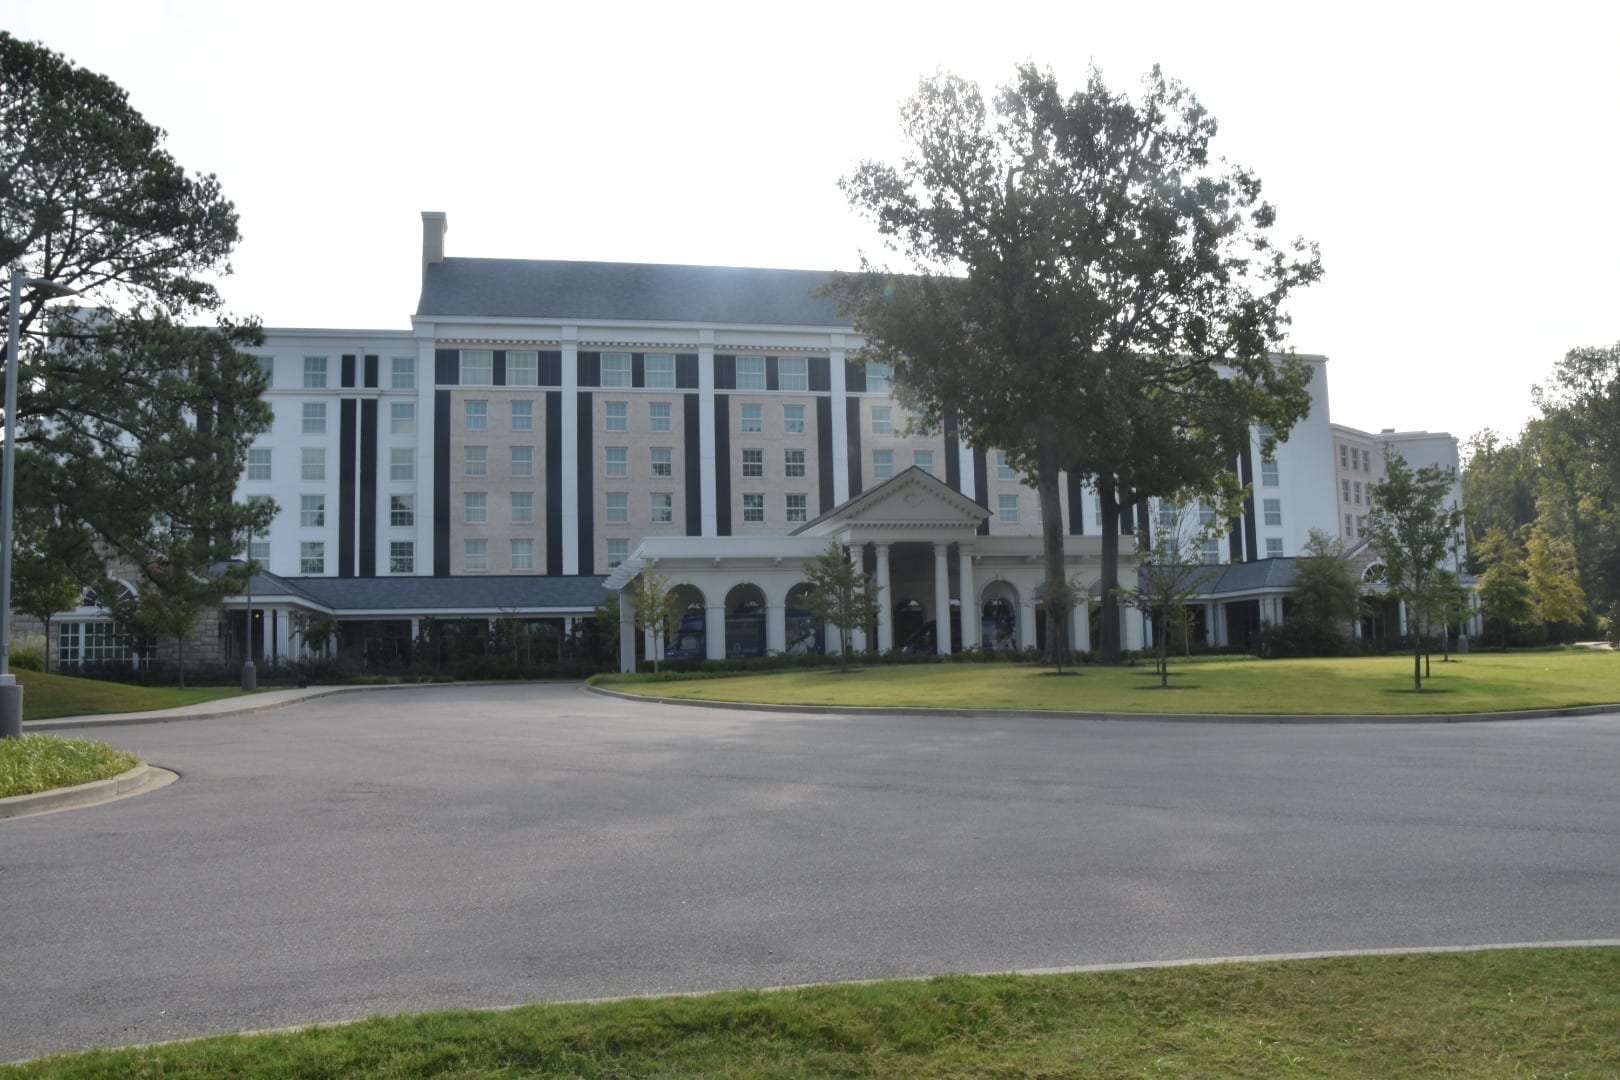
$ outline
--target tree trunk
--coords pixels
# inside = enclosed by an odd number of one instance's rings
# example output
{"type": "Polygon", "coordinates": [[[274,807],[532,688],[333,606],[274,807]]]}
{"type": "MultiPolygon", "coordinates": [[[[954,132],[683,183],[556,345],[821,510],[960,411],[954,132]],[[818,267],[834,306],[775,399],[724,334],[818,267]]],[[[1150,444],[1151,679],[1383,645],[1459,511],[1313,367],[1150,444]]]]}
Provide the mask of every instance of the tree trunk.
{"type": "Polygon", "coordinates": [[[1422,648],[1421,635],[1417,633],[1417,620],[1415,610],[1408,604],[1409,617],[1408,624],[1413,633],[1413,668],[1414,692],[1422,692],[1422,648]]]}
{"type": "Polygon", "coordinates": [[[1166,624],[1159,632],[1160,643],[1159,654],[1159,664],[1161,683],[1161,688],[1168,688],[1168,656],[1169,632],[1168,617],[1162,620],[1166,624]]]}
{"type": "Polygon", "coordinates": [[[184,675],[185,677],[184,658],[184,636],[176,634],[177,646],[177,662],[178,686],[181,690],[185,688],[184,675]]]}
{"type": "MultiPolygon", "coordinates": [[[[1037,451],[1037,485],[1042,507],[1042,534],[1045,569],[1045,585],[1047,625],[1046,660],[1060,668],[1068,659],[1067,625],[1068,618],[1057,601],[1064,595],[1067,578],[1064,554],[1064,525],[1058,477],[1059,469],[1056,452],[1049,439],[1042,438],[1037,451]]],[[[1056,422],[1043,417],[1040,423],[1042,430],[1056,422]]]]}
{"type": "Polygon", "coordinates": [[[1121,662],[1121,631],[1117,598],[1119,561],[1119,508],[1116,492],[1111,482],[1100,482],[1097,489],[1102,515],[1101,531],[1100,624],[1098,647],[1098,663],[1116,665],[1121,662]]]}

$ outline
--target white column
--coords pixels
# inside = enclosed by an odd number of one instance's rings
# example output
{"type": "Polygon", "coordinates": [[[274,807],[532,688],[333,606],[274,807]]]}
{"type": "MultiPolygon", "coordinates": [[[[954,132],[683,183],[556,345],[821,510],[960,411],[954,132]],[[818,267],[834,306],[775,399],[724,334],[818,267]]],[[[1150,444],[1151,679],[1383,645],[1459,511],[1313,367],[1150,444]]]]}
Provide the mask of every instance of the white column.
{"type": "MultiPolygon", "coordinates": [[[[850,543],[848,550],[848,557],[857,575],[864,576],[864,543],[850,543]]],[[[850,627],[851,652],[860,654],[866,650],[866,632],[863,626],[850,627]]]]}
{"type": "Polygon", "coordinates": [[[767,608],[767,653],[778,654],[786,652],[785,608],[783,604],[770,604],[767,608]]]}
{"type": "Polygon", "coordinates": [[[1077,593],[1075,605],[1070,615],[1071,623],[1070,644],[1072,649],[1078,651],[1089,651],[1091,647],[1090,633],[1089,600],[1085,593],[1077,593]]]}
{"type": "Polygon", "coordinates": [[[701,330],[698,358],[700,494],[701,536],[712,537],[717,535],[716,480],[714,355],[713,330],[701,330]]]}
{"type": "Polygon", "coordinates": [[[934,556],[934,598],[936,633],[936,652],[941,655],[950,655],[952,639],[949,624],[950,602],[947,554],[947,545],[936,542],[933,546],[934,556]]]}
{"type": "Polygon", "coordinates": [[[627,673],[635,671],[636,666],[634,613],[627,589],[619,592],[620,642],[620,670],[627,673]]]}
{"type": "Polygon", "coordinates": [[[976,478],[974,470],[972,448],[964,441],[957,437],[955,441],[955,451],[958,456],[961,493],[971,500],[975,500],[979,497],[976,488],[976,478]]]}
{"type": "Polygon", "coordinates": [[[975,649],[979,646],[981,619],[973,568],[973,553],[966,545],[958,544],[959,563],[958,586],[960,602],[962,642],[964,649],[975,649]]]}
{"type": "Polygon", "coordinates": [[[563,326],[559,333],[561,352],[561,511],[563,519],[562,538],[562,572],[566,575],[578,575],[580,563],[578,507],[578,366],[577,327],[563,326]]]}
{"type": "Polygon", "coordinates": [[[662,659],[658,649],[658,645],[653,627],[647,627],[642,630],[643,655],[650,661],[655,657],[662,659]]]}
{"type": "Polygon", "coordinates": [[[1218,644],[1217,638],[1216,615],[1217,606],[1213,601],[1204,603],[1205,617],[1204,643],[1212,647],[1218,644]]]}
{"type": "Polygon", "coordinates": [[[1125,649],[1134,651],[1142,649],[1144,640],[1144,629],[1142,615],[1135,609],[1121,605],[1122,644],[1125,649]]]}
{"type": "Polygon", "coordinates": [[[834,505],[841,505],[850,498],[847,426],[846,353],[843,334],[833,334],[830,338],[829,372],[830,378],[832,462],[833,475],[832,480],[834,505]]]}
{"type": "MultiPolygon", "coordinates": [[[[415,538],[416,567],[419,574],[432,574],[436,555],[433,523],[437,509],[434,504],[434,469],[436,362],[435,340],[429,339],[419,341],[417,363],[417,436],[414,450],[415,538]]],[[[379,472],[385,477],[390,475],[381,471],[391,468],[388,451],[379,449],[379,472]]],[[[379,429],[386,431],[381,425],[388,418],[379,416],[379,429]]],[[[378,484],[386,492],[391,484],[378,484]]],[[[295,543],[292,554],[297,554],[295,543]]],[[[385,523],[388,518],[378,518],[385,523]]]]}
{"type": "Polygon", "coordinates": [[[893,619],[893,600],[890,590],[890,544],[878,542],[875,546],[876,554],[876,582],[879,587],[880,606],[877,631],[877,647],[880,652],[888,652],[894,648],[892,619],[893,619]]]}
{"type": "Polygon", "coordinates": [[[1398,621],[1399,633],[1403,636],[1407,634],[1407,610],[1405,601],[1398,603],[1398,621]]]}
{"type": "Polygon", "coordinates": [[[725,607],[723,603],[705,602],[705,653],[707,659],[724,659],[726,655],[725,638],[725,607]]]}

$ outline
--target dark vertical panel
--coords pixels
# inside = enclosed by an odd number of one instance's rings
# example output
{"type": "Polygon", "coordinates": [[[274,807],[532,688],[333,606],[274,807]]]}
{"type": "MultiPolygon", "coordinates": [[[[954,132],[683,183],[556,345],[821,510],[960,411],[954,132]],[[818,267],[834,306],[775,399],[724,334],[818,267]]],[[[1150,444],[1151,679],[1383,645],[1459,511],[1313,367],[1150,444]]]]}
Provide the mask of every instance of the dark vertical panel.
{"type": "Polygon", "coordinates": [[[1136,504],[1136,517],[1138,530],[1145,535],[1150,535],[1149,503],[1144,499],[1136,504]]]}
{"type": "Polygon", "coordinates": [[[716,355],[715,360],[715,388],[719,390],[734,390],[736,386],[736,355],[716,355]]]}
{"type": "Polygon", "coordinates": [[[358,503],[359,559],[358,574],[363,577],[376,576],[377,548],[378,400],[371,399],[360,402],[359,490],[358,503]]]}
{"type": "Polygon", "coordinates": [[[433,462],[433,497],[434,577],[449,576],[451,563],[450,542],[451,392],[441,389],[435,392],[435,412],[433,462]]]}
{"type": "MultiPolygon", "coordinates": [[[[355,570],[356,500],[356,437],[357,400],[345,397],[340,405],[338,556],[338,577],[353,577],[355,570]]],[[[352,357],[347,357],[349,371],[353,370],[352,357]]]]}
{"type": "Polygon", "coordinates": [[[369,388],[379,388],[379,357],[374,354],[367,354],[364,358],[364,387],[369,388]]]}
{"type": "Polygon", "coordinates": [[[1247,490],[1244,500],[1243,516],[1244,520],[1244,546],[1247,561],[1254,561],[1258,559],[1256,527],[1256,510],[1252,487],[1254,480],[1251,450],[1246,445],[1240,456],[1240,481],[1247,490]]]}
{"type": "Polygon", "coordinates": [[[344,354],[341,358],[341,388],[354,388],[356,384],[356,354],[344,354]]]}
{"type": "Polygon", "coordinates": [[[1119,521],[1119,530],[1121,536],[1131,536],[1133,531],[1133,524],[1132,520],[1134,503],[1128,502],[1122,502],[1120,506],[1119,521]]]}
{"type": "Polygon", "coordinates": [[[697,389],[699,385],[698,372],[698,354],[678,354],[676,362],[676,384],[678,389],[697,389]]]}
{"type": "Polygon", "coordinates": [[[779,358],[774,356],[767,356],[766,361],[766,390],[775,391],[780,389],[779,376],[779,358]]]}
{"type": "MultiPolygon", "coordinates": [[[[847,396],[845,400],[846,420],[846,449],[848,465],[848,495],[852,499],[863,491],[862,474],[862,433],[860,399],[847,396]]],[[[828,422],[829,436],[831,426],[830,422],[831,402],[829,397],[828,402],[828,422]]]]}
{"type": "MultiPolygon", "coordinates": [[[[986,452],[975,448],[972,452],[973,472],[975,484],[976,500],[979,505],[988,509],[988,466],[986,452]]],[[[978,527],[978,535],[989,535],[989,519],[985,518],[978,527]]]]}
{"type": "Polygon", "coordinates": [[[1084,496],[1081,477],[1074,473],[1067,473],[1066,477],[1067,497],[1069,514],[1068,525],[1068,535],[1084,535],[1084,521],[1085,513],[1084,496]]]}
{"type": "Polygon", "coordinates": [[[683,395],[684,478],[686,505],[686,533],[690,536],[700,536],[702,523],[701,512],[701,481],[700,428],[701,396],[695,393],[683,395]]]}
{"type": "Polygon", "coordinates": [[[505,350],[494,350],[492,362],[492,386],[506,386],[506,367],[507,355],[505,350]]]}
{"type": "Polygon", "coordinates": [[[579,387],[597,387],[600,383],[600,352],[578,352],[577,357],[577,382],[579,387]]]}
{"type": "Polygon", "coordinates": [[[718,535],[731,535],[731,481],[729,396],[725,394],[715,394],[714,400],[715,483],[716,501],[716,530],[718,535]]]}
{"type": "Polygon", "coordinates": [[[580,392],[577,396],[577,453],[578,499],[576,511],[579,542],[578,573],[582,575],[594,574],[594,474],[592,393],[580,392]]]}
{"type": "Polygon", "coordinates": [[[549,391],[545,393],[545,421],[546,487],[544,512],[546,516],[547,574],[555,576],[563,573],[562,537],[563,533],[562,474],[562,395],[560,391],[549,391]]]}
{"type": "Polygon", "coordinates": [[[946,483],[955,490],[961,491],[961,479],[960,458],[957,447],[957,433],[960,427],[955,416],[947,416],[943,424],[943,435],[946,483]]]}
{"type": "Polygon", "coordinates": [[[834,484],[835,480],[832,432],[832,402],[830,397],[822,397],[815,400],[815,418],[818,491],[818,506],[817,515],[828,512],[833,506],[835,497],[834,484]]]}
{"type": "Polygon", "coordinates": [[[538,385],[555,387],[561,385],[561,351],[541,351],[538,358],[538,385]]]}
{"type": "Polygon", "coordinates": [[[823,393],[830,392],[830,359],[826,357],[810,357],[808,363],[808,387],[810,391],[823,393]]]}
{"type": "Polygon", "coordinates": [[[645,354],[640,352],[631,354],[632,364],[632,387],[637,388],[645,388],[645,354]]]}
{"type": "Polygon", "coordinates": [[[435,349],[435,384],[439,386],[456,386],[459,382],[459,351],[454,349],[435,349]]]}
{"type": "Polygon", "coordinates": [[[865,364],[851,360],[845,360],[846,374],[845,390],[849,393],[856,393],[865,392],[867,388],[865,364]]]}

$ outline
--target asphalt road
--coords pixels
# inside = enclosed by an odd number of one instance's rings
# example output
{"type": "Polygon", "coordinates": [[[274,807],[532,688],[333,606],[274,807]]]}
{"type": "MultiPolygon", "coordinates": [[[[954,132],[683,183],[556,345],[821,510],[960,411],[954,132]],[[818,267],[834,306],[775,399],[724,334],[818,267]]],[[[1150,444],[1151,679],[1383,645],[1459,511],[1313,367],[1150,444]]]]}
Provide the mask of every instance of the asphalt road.
{"type": "Polygon", "coordinates": [[[1288,726],[983,718],[797,716],[617,702],[573,687],[499,686],[350,694],[243,718],[113,728],[100,735],[182,775],[168,788],[104,806],[0,823],[0,1059],[405,1010],[880,977],[1270,952],[1620,937],[1620,716],[1482,724],[1288,726]]]}

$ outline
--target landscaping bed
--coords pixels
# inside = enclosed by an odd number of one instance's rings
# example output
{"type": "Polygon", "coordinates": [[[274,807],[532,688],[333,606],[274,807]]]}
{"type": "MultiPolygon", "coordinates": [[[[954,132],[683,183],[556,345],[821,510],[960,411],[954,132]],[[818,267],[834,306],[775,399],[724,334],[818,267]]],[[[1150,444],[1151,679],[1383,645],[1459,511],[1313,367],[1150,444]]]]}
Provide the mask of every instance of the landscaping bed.
{"type": "Polygon", "coordinates": [[[131,769],[139,762],[137,756],[91,740],[65,738],[44,734],[32,734],[18,738],[0,739],[0,798],[24,795],[108,779],[131,769]]]}

